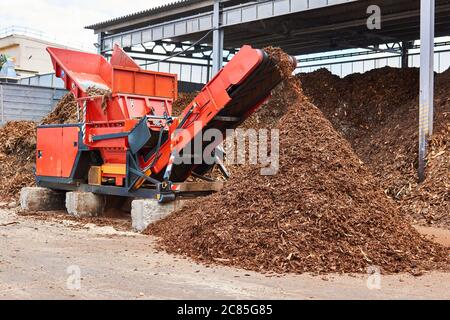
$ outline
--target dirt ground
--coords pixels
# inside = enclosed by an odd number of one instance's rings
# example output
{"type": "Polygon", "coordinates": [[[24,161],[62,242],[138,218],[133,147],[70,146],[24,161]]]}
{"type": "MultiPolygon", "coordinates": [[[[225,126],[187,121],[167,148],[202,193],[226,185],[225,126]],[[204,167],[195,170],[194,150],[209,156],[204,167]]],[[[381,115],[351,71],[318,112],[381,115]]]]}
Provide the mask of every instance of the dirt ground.
{"type": "MultiPolygon", "coordinates": [[[[370,276],[336,275],[321,276],[303,275],[269,276],[227,267],[216,267],[210,268],[155,250],[155,238],[124,231],[117,231],[110,226],[98,227],[92,224],[70,220],[37,219],[33,217],[17,215],[14,210],[0,210],[0,299],[271,299],[450,299],[450,273],[431,272],[419,277],[403,274],[391,276],[381,276],[379,289],[369,289],[367,283],[372,283],[370,276]],[[74,270],[80,271],[80,289],[69,289],[73,274],[74,270]]],[[[421,227],[423,233],[438,236],[437,241],[450,246],[449,231],[421,227]]]]}

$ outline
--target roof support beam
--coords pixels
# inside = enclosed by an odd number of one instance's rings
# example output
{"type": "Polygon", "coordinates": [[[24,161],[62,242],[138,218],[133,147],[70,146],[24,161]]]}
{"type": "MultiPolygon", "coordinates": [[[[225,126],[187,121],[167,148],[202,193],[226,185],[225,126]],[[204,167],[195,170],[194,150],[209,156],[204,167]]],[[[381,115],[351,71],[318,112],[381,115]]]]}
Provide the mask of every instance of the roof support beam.
{"type": "Polygon", "coordinates": [[[217,74],[223,65],[223,59],[224,37],[224,31],[222,27],[223,20],[222,13],[222,9],[221,0],[214,0],[213,21],[213,40],[212,63],[212,72],[213,76],[217,74]]]}
{"type": "MultiPolygon", "coordinates": [[[[191,16],[185,17],[155,25],[147,26],[132,30],[107,35],[103,37],[102,46],[103,52],[112,49],[114,44],[118,44],[123,47],[165,39],[175,39],[182,38],[183,41],[187,37],[213,29],[214,11],[210,11],[191,16]]],[[[286,0],[282,1],[274,0],[268,0],[264,1],[259,1],[242,3],[235,6],[226,7],[221,10],[222,20],[222,28],[240,25],[251,22],[278,17],[292,13],[298,13],[313,9],[329,7],[339,4],[346,4],[350,2],[354,2],[357,0],[342,0],[324,1],[294,0],[286,0]]]]}
{"type": "Polygon", "coordinates": [[[421,0],[421,40],[420,63],[420,94],[419,117],[419,181],[422,182],[425,180],[425,161],[427,153],[428,140],[433,133],[434,107],[434,52],[435,20],[435,0],[421,0]]]}

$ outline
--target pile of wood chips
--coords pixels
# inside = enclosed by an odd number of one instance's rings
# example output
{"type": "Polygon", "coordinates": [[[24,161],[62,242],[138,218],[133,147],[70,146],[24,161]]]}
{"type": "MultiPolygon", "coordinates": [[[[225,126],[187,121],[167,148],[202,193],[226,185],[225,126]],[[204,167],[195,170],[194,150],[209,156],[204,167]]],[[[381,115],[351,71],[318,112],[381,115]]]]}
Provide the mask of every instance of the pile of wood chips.
{"type": "Polygon", "coordinates": [[[34,122],[22,121],[11,121],[0,128],[0,200],[9,200],[12,198],[17,198],[19,192],[22,187],[30,186],[34,184],[34,178],[33,173],[35,159],[36,137],[36,125],[34,122]]]}
{"type": "Polygon", "coordinates": [[[450,192],[448,187],[450,179],[449,173],[450,149],[450,70],[436,76],[435,113],[435,136],[431,142],[431,152],[428,159],[427,176],[425,184],[418,184],[417,171],[418,161],[418,114],[419,70],[414,68],[408,69],[399,69],[386,67],[361,74],[355,74],[341,79],[324,69],[308,74],[300,75],[305,93],[310,100],[321,109],[337,130],[347,138],[358,156],[367,164],[388,196],[395,200],[402,210],[418,223],[431,224],[446,228],[450,227],[450,192]]]}
{"type": "Polygon", "coordinates": [[[278,174],[271,176],[260,176],[260,167],[247,166],[235,173],[222,192],[190,202],[180,211],[148,228],[147,233],[159,236],[159,246],[168,252],[182,255],[203,263],[235,266],[251,270],[272,273],[306,273],[366,273],[369,266],[379,266],[384,273],[409,272],[419,275],[423,270],[448,268],[448,253],[446,249],[425,239],[416,232],[407,219],[384,193],[368,169],[354,152],[346,139],[337,132],[319,109],[305,99],[297,82],[291,79],[288,85],[296,90],[288,90],[291,97],[287,113],[279,120],[280,140],[280,168],[278,174]]]}
{"type": "Polygon", "coordinates": [[[76,123],[78,118],[77,115],[77,110],[78,106],[74,95],[70,91],[57,103],[52,112],[47,115],[41,122],[41,124],[46,125],[55,124],[76,123]]]}
{"type": "Polygon", "coordinates": [[[177,117],[181,115],[185,109],[194,99],[198,94],[198,92],[186,93],[182,92],[184,93],[179,93],[178,99],[173,102],[172,109],[172,116],[173,116],[177,117]]]}
{"type": "MultiPolygon", "coordinates": [[[[35,169],[36,129],[37,123],[29,121],[13,121],[0,128],[0,200],[8,201],[12,199],[17,199],[20,191],[23,187],[32,186],[36,183],[34,175],[35,169]]],[[[42,125],[78,123],[76,99],[73,94],[69,92],[57,103],[52,112],[47,115],[41,122],[42,125]]],[[[110,91],[93,88],[88,88],[87,93],[91,96],[103,96],[103,104],[110,96],[110,91]]]]}

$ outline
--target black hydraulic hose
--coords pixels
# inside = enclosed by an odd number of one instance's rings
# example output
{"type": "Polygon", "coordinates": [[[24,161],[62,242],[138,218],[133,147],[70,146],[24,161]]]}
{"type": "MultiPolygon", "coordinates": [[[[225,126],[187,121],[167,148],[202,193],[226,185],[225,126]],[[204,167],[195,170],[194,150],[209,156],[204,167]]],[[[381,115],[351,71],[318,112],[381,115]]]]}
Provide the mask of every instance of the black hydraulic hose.
{"type": "Polygon", "coordinates": [[[183,119],[179,124],[177,128],[177,129],[181,129],[187,121],[190,116],[193,112],[194,108],[194,106],[192,106],[186,115],[183,119]]]}
{"type": "Polygon", "coordinates": [[[154,158],[151,165],[148,167],[151,168],[155,165],[158,158],[158,154],[159,154],[162,142],[162,138],[164,130],[163,131],[163,127],[162,126],[160,132],[159,136],[154,158]]]}

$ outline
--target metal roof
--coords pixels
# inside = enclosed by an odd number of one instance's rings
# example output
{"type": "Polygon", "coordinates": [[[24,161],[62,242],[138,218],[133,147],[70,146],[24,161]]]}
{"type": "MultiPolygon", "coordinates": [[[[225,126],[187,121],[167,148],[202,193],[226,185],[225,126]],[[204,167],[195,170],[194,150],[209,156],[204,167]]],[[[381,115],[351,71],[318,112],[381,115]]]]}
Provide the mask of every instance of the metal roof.
{"type": "MultiPolygon", "coordinates": [[[[248,43],[256,47],[263,47],[269,45],[278,46],[291,54],[303,54],[350,48],[364,48],[368,46],[399,41],[417,40],[420,36],[420,0],[265,0],[255,1],[235,0],[225,0],[222,28],[225,32],[225,47],[236,48],[248,43]],[[382,28],[378,30],[369,30],[367,26],[367,9],[369,5],[378,5],[382,12],[382,28]]],[[[186,0],[178,3],[179,9],[160,8],[163,12],[157,20],[151,17],[141,18],[127,18],[125,22],[120,23],[116,22],[103,29],[96,28],[95,32],[107,32],[102,38],[102,50],[105,52],[111,49],[113,44],[117,43],[126,48],[154,41],[169,39],[173,42],[181,42],[186,41],[195,42],[212,29],[212,6],[213,0],[186,0]],[[195,1],[197,5],[191,5],[195,1]]],[[[436,0],[436,36],[450,35],[450,0],[436,0]]],[[[211,37],[207,36],[205,43],[211,44],[211,37]]]]}
{"type": "Polygon", "coordinates": [[[171,10],[180,8],[184,7],[188,5],[204,2],[206,0],[178,0],[180,1],[173,2],[145,10],[112,19],[94,24],[84,27],[87,29],[96,29],[108,27],[118,23],[129,21],[129,20],[143,17],[147,17],[155,14],[167,12],[171,10]]]}

